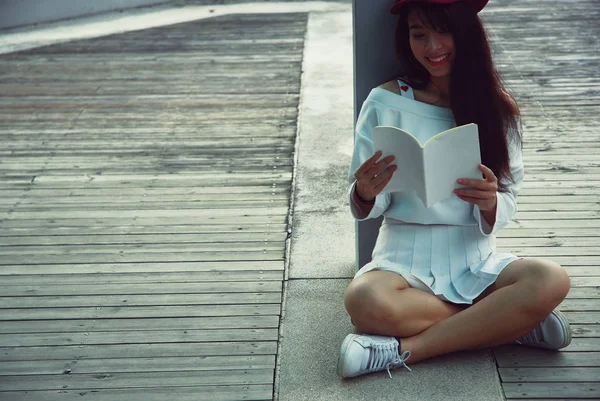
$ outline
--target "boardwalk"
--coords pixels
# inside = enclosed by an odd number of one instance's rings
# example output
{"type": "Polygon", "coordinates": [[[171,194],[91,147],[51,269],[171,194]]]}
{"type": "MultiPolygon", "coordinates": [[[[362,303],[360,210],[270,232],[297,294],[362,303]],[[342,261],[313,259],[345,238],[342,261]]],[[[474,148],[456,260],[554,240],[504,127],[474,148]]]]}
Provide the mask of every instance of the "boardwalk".
{"type": "MultiPolygon", "coordinates": [[[[272,398],[288,237],[294,151],[306,13],[230,16],[62,44],[0,56],[0,317],[0,399],[13,401],[98,400],[268,400],[272,398]]],[[[572,290],[561,308],[574,325],[573,345],[559,353],[509,346],[493,349],[507,400],[551,400],[600,399],[600,135],[599,10],[596,0],[572,2],[492,0],[482,15],[491,32],[502,75],[519,100],[524,119],[526,180],[516,221],[498,235],[499,250],[526,256],[548,257],[564,265],[572,277],[572,290]]],[[[346,397],[357,401],[363,394],[356,391],[346,397]]]]}
{"type": "Polygon", "coordinates": [[[301,62],[307,14],[231,16],[51,46],[0,57],[0,192],[0,400],[80,400],[84,395],[95,400],[272,400],[294,151],[301,62]]]}
{"type": "Polygon", "coordinates": [[[600,7],[596,0],[562,2],[554,0],[538,1],[494,1],[483,15],[492,30],[504,78],[517,95],[523,114],[525,129],[524,159],[526,171],[526,181],[519,202],[517,222],[501,232],[498,244],[500,249],[526,256],[546,257],[561,263],[572,277],[572,288],[567,299],[560,307],[572,324],[574,335],[572,344],[562,352],[556,353],[517,347],[503,347],[494,349],[506,397],[510,399],[555,399],[559,400],[600,399],[600,129],[600,55],[600,7]]]}

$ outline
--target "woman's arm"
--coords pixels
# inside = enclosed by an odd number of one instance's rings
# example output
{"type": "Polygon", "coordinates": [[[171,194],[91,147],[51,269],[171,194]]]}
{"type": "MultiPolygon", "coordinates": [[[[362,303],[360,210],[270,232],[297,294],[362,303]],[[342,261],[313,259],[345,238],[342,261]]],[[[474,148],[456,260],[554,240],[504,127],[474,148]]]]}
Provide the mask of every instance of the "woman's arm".
{"type": "Polygon", "coordinates": [[[380,189],[371,188],[374,185],[383,187],[391,177],[395,167],[387,167],[387,171],[381,174],[380,170],[384,171],[391,161],[389,157],[377,162],[378,156],[374,150],[372,140],[364,133],[357,131],[355,138],[355,143],[349,177],[350,185],[348,194],[351,212],[355,219],[360,221],[381,216],[388,208],[391,202],[391,197],[389,193],[380,193],[380,189]],[[369,196],[376,194],[374,199],[363,199],[357,191],[358,177],[367,181],[362,181],[361,189],[370,188],[365,193],[369,196]],[[377,165],[375,168],[379,174],[379,178],[371,179],[363,177],[364,170],[370,170],[373,164],[377,165]]]}
{"type": "MultiPolygon", "coordinates": [[[[474,207],[473,214],[479,225],[482,234],[487,235],[492,235],[508,225],[518,211],[517,200],[517,196],[521,190],[524,176],[524,166],[522,158],[522,150],[520,145],[520,141],[514,140],[509,146],[509,157],[510,171],[515,182],[503,181],[506,189],[496,192],[497,200],[495,210],[486,211],[482,211],[476,206],[474,207]]],[[[522,128],[519,121],[518,125],[519,129],[519,140],[522,136],[522,128]]]]}

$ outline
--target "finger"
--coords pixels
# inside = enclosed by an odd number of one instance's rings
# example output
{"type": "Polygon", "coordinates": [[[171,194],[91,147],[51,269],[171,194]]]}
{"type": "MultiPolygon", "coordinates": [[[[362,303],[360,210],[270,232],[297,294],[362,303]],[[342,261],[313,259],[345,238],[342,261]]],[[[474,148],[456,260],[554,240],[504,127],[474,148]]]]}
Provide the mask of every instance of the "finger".
{"type": "Polygon", "coordinates": [[[391,155],[384,158],[380,161],[372,166],[364,175],[370,179],[371,179],[375,176],[381,174],[389,164],[393,161],[395,157],[391,155]]]}
{"type": "Polygon", "coordinates": [[[473,189],[455,189],[454,191],[457,195],[461,195],[461,196],[479,199],[486,200],[493,199],[494,195],[495,197],[495,192],[488,191],[484,191],[473,189]]]}
{"type": "Polygon", "coordinates": [[[495,192],[497,190],[497,186],[495,182],[491,182],[486,180],[466,179],[458,179],[457,182],[462,185],[473,188],[486,191],[491,191],[495,192]]]}
{"type": "Polygon", "coordinates": [[[361,165],[355,172],[355,177],[357,177],[365,174],[366,171],[370,169],[375,162],[382,154],[382,152],[378,150],[377,152],[376,152],[361,165]]]}
{"type": "Polygon", "coordinates": [[[482,172],[483,172],[484,176],[487,181],[495,181],[498,179],[497,178],[491,169],[490,169],[486,166],[482,164],[480,164],[479,167],[482,172]]]}
{"type": "Polygon", "coordinates": [[[382,173],[377,175],[377,177],[372,180],[371,183],[375,189],[376,188],[384,181],[387,180],[388,183],[393,174],[393,172],[397,170],[397,166],[394,165],[389,167],[383,172],[382,173]]]}
{"type": "Polygon", "coordinates": [[[381,192],[390,181],[393,177],[393,174],[388,174],[390,175],[386,175],[384,179],[374,187],[374,191],[378,194],[381,192]]]}
{"type": "Polygon", "coordinates": [[[457,195],[458,198],[464,201],[475,205],[480,206],[484,203],[484,200],[476,198],[469,197],[460,195],[457,195]]]}

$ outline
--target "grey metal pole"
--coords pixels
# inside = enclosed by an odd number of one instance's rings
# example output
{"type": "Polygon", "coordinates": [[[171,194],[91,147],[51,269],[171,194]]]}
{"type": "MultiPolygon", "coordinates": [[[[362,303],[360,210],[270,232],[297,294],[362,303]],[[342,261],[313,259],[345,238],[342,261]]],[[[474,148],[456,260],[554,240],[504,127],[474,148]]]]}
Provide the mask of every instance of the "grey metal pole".
{"type": "MultiPolygon", "coordinates": [[[[394,4],[394,0],[353,0],[353,23],[354,75],[354,117],[355,125],[362,104],[372,88],[376,87],[393,78],[400,68],[395,56],[394,43],[395,28],[397,17],[389,13],[389,9],[394,4]]],[[[356,222],[355,228],[356,254],[357,269],[370,261],[372,252],[377,238],[382,218],[360,222],[356,222]]]]}

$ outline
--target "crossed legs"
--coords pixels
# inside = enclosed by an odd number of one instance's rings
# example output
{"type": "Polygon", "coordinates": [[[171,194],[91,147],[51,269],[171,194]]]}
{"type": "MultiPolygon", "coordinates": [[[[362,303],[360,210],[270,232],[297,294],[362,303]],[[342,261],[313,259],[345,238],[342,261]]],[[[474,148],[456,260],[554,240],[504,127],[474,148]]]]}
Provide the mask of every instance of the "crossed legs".
{"type": "Polygon", "coordinates": [[[562,267],[552,261],[534,258],[524,258],[511,263],[500,274],[495,282],[469,306],[465,308],[445,302],[430,294],[410,287],[404,278],[394,272],[380,271],[371,271],[353,280],[347,288],[345,296],[345,306],[356,326],[361,332],[402,338],[400,351],[410,351],[412,363],[438,355],[461,350],[489,347],[504,344],[514,340],[532,330],[564,300],[570,288],[570,279],[562,267]]]}

